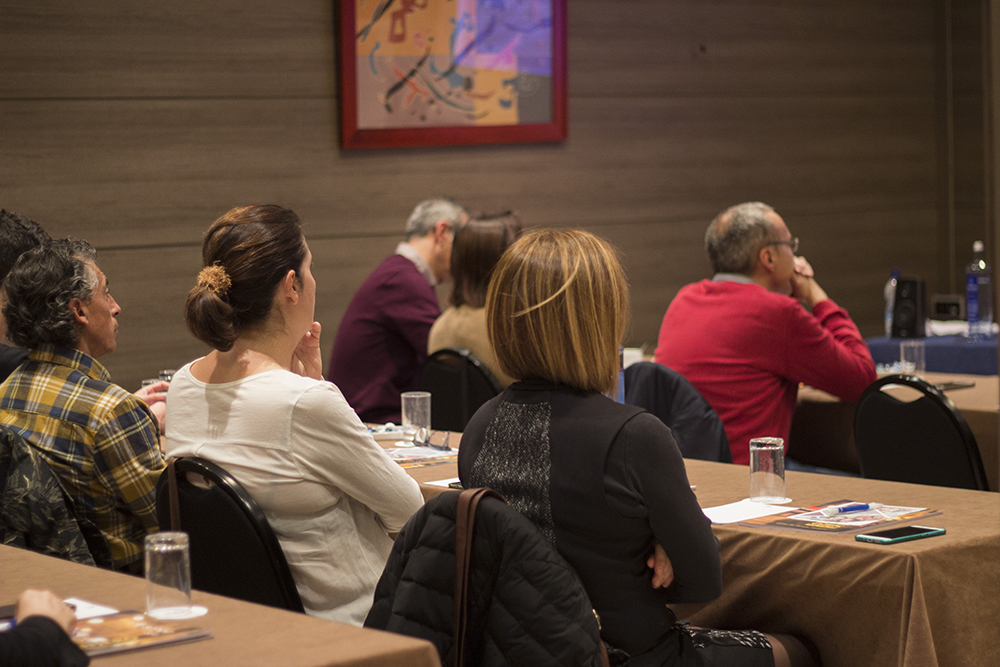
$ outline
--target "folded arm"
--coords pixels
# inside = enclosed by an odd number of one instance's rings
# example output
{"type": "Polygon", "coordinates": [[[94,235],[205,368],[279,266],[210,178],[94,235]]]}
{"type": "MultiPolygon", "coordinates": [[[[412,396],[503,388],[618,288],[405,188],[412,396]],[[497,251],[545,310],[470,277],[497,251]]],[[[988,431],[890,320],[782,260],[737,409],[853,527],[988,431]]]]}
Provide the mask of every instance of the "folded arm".
{"type": "Polygon", "coordinates": [[[424,502],[418,485],[383,449],[373,438],[334,384],[324,383],[311,389],[302,396],[296,406],[292,421],[294,452],[299,463],[316,481],[332,485],[371,509],[387,532],[397,532],[424,502]]]}
{"type": "Polygon", "coordinates": [[[668,602],[704,602],[717,598],[722,591],[721,564],[718,542],[690,487],[682,457],[666,426],[652,415],[643,414],[630,421],[619,436],[626,439],[625,450],[628,485],[644,507],[656,542],[647,564],[653,569],[653,586],[666,586],[668,602]]]}

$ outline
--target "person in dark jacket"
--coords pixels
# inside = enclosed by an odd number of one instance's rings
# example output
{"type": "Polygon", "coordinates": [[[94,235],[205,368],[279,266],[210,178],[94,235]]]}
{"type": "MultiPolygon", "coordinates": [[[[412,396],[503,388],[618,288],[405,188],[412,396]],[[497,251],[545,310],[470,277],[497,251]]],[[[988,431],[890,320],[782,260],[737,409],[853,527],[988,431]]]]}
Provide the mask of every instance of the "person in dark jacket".
{"type": "Polygon", "coordinates": [[[50,591],[27,589],[19,596],[15,615],[16,627],[0,633],[0,665],[7,667],[84,667],[90,663],[90,658],[69,638],[76,620],[75,612],[50,591]]]}
{"type": "Polygon", "coordinates": [[[609,646],[624,651],[640,664],[672,665],[811,665],[808,653],[799,642],[754,631],[735,632],[694,629],[679,623],[666,603],[711,601],[722,592],[719,545],[689,486],[682,458],[668,428],[658,419],[639,408],[611,401],[619,376],[619,353],[628,317],[628,283],[611,246],[586,232],[544,230],[526,234],[503,255],[491,281],[486,304],[488,333],[501,369],[517,381],[478,411],[465,430],[459,452],[459,474],[464,487],[491,487],[533,522],[578,573],[600,619],[602,637],[609,646]],[[795,660],[789,660],[786,644],[794,647],[795,660]]]}

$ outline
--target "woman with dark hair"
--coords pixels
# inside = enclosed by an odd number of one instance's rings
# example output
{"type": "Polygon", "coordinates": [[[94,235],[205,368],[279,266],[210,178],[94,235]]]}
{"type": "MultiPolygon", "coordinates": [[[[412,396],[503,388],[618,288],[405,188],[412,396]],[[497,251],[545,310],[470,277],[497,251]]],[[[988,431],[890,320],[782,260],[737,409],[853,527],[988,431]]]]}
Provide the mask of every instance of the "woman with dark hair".
{"type": "Polygon", "coordinates": [[[481,216],[465,224],[454,235],[451,257],[451,271],[454,283],[451,298],[451,306],[441,314],[432,327],[428,339],[428,354],[444,348],[467,348],[493,372],[504,388],[513,380],[498,369],[495,354],[487,336],[485,306],[487,290],[494,268],[504,252],[520,235],[523,229],[519,217],[511,211],[494,215],[481,216]]]}
{"type": "Polygon", "coordinates": [[[751,631],[733,632],[702,630],[678,623],[667,603],[711,601],[722,592],[719,545],[689,486],[682,457],[668,429],[657,418],[636,407],[617,403],[607,397],[619,380],[619,353],[628,317],[628,287],[614,250],[605,242],[582,231],[538,231],[524,235],[502,256],[490,283],[486,304],[488,331],[501,369],[517,381],[477,411],[465,430],[459,451],[459,474],[464,487],[491,487],[534,523],[577,572],[600,619],[601,637],[611,647],[648,665],[809,665],[809,654],[798,640],[751,631]],[[797,658],[789,662],[788,646],[797,658]]]}
{"type": "Polygon", "coordinates": [[[186,302],[186,320],[191,333],[215,349],[177,372],[169,388],[167,456],[200,456],[221,465],[241,483],[260,506],[279,539],[307,614],[360,626],[372,602],[374,588],[393,544],[389,533],[398,531],[423,501],[418,486],[375,442],[335,385],[321,379],[320,324],[313,321],[316,284],[311,272],[312,257],[294,212],[277,206],[248,206],[233,209],[212,224],[203,243],[203,268],[186,302]]]}

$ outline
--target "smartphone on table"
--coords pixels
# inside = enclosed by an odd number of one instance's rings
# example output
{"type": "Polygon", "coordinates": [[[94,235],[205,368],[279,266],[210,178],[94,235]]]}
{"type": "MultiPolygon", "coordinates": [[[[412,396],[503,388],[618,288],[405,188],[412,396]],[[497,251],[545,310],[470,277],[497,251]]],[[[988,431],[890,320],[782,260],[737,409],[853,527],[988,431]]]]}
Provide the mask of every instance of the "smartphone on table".
{"type": "Polygon", "coordinates": [[[869,533],[856,535],[856,540],[859,541],[880,544],[892,544],[900,542],[932,537],[945,534],[945,529],[939,528],[915,525],[908,525],[869,533]]]}

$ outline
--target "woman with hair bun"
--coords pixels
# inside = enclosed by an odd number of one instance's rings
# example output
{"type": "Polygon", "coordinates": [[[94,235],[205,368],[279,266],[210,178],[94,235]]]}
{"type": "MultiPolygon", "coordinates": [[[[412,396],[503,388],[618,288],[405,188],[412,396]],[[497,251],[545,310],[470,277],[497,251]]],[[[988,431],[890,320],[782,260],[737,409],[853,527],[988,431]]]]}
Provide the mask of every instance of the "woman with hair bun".
{"type": "Polygon", "coordinates": [[[667,426],[645,411],[607,398],[619,379],[619,352],[628,319],[628,286],[614,251],[606,242],[586,232],[545,230],[527,233],[506,251],[495,269],[486,300],[487,328],[501,369],[517,381],[479,409],[467,425],[459,451],[459,474],[464,487],[491,487],[534,523],[577,572],[600,619],[601,635],[618,661],[631,657],[645,666],[729,665],[765,667],[814,664],[803,643],[788,636],[765,635],[756,631],[721,631],[698,629],[679,623],[667,603],[707,602],[721,595],[722,585],[719,545],[689,485],[683,460],[667,426]]]}
{"type": "Polygon", "coordinates": [[[186,303],[186,321],[191,332],[214,349],[178,371],[170,385],[166,445],[167,457],[199,456],[215,462],[235,477],[258,503],[279,538],[305,609],[311,615],[361,626],[372,602],[373,592],[393,543],[388,533],[397,532],[423,502],[418,486],[375,442],[336,386],[321,379],[320,323],[313,321],[316,284],[311,272],[312,257],[295,212],[274,205],[236,207],[210,225],[203,244],[203,267],[186,303]]]}

